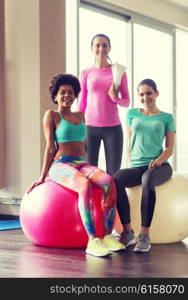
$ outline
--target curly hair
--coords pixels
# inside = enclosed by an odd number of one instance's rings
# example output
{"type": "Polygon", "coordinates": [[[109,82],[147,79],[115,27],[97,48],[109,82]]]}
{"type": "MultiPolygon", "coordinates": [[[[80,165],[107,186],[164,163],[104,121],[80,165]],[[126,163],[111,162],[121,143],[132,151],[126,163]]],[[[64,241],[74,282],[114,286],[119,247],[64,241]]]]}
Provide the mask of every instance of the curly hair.
{"type": "Polygon", "coordinates": [[[55,99],[56,96],[59,90],[59,87],[62,85],[69,85],[73,88],[76,99],[77,98],[81,89],[80,84],[80,83],[77,77],[71,74],[66,74],[62,73],[64,74],[57,74],[51,78],[49,85],[49,91],[50,99],[51,99],[53,103],[57,104],[57,102],[55,99]]]}

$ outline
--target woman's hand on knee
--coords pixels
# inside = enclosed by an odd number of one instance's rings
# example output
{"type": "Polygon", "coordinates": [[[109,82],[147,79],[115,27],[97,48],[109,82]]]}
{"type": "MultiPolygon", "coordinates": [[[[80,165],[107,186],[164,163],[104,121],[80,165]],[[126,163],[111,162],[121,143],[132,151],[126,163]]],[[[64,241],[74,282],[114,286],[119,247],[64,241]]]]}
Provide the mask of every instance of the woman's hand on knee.
{"type": "Polygon", "coordinates": [[[160,167],[162,163],[163,162],[159,159],[155,159],[157,160],[152,160],[149,164],[149,168],[160,167]]]}

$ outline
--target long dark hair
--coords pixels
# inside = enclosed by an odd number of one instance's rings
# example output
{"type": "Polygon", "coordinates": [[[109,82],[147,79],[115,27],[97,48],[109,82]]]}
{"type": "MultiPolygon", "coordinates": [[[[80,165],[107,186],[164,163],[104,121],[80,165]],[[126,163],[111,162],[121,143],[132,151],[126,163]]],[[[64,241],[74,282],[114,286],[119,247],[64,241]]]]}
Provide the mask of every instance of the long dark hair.
{"type": "Polygon", "coordinates": [[[95,38],[100,37],[106,38],[110,47],[111,47],[111,44],[110,39],[107,35],[100,33],[98,34],[97,34],[92,38],[91,42],[91,46],[93,46],[93,42],[95,38]]]}
{"type": "Polygon", "coordinates": [[[147,85],[151,87],[152,87],[152,88],[155,92],[159,91],[157,90],[157,86],[154,80],[150,79],[145,79],[143,80],[138,84],[137,89],[138,90],[140,86],[147,85]]]}

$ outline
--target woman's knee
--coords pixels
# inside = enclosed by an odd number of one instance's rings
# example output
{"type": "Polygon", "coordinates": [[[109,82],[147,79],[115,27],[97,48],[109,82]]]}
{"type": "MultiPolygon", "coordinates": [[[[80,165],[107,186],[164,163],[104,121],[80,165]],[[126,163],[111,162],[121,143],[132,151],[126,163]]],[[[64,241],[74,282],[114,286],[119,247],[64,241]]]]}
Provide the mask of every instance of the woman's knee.
{"type": "Polygon", "coordinates": [[[151,184],[152,178],[153,169],[149,169],[149,167],[147,170],[142,176],[141,182],[142,186],[146,186],[150,184],[151,184]]]}
{"type": "Polygon", "coordinates": [[[150,186],[150,188],[154,188],[154,187],[159,185],[167,181],[171,177],[173,172],[171,166],[169,165],[163,165],[163,166],[150,169],[149,169],[143,174],[142,179],[142,185],[145,186],[150,186]]]}
{"type": "Polygon", "coordinates": [[[113,176],[116,186],[117,187],[126,188],[124,187],[134,186],[136,176],[134,174],[134,170],[128,168],[126,169],[122,169],[115,173],[115,175],[113,176]]]}
{"type": "Polygon", "coordinates": [[[125,176],[124,172],[125,174],[124,170],[120,170],[116,172],[113,177],[116,184],[117,185],[119,185],[122,181],[123,180],[124,182],[125,176]]]}
{"type": "Polygon", "coordinates": [[[112,193],[112,191],[114,191],[116,189],[114,179],[112,176],[106,173],[104,173],[102,177],[100,179],[99,187],[103,190],[105,194],[112,193]]]}
{"type": "Polygon", "coordinates": [[[113,176],[110,175],[106,173],[104,174],[105,178],[105,182],[110,185],[114,184],[114,180],[113,176]]]}

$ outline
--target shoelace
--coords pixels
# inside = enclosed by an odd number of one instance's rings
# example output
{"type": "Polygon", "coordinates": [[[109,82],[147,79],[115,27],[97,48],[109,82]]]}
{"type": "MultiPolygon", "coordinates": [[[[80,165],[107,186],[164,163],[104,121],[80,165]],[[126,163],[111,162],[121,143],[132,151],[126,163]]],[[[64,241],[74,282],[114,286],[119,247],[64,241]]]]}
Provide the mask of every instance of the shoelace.
{"type": "Polygon", "coordinates": [[[143,234],[140,234],[139,237],[139,241],[144,242],[145,243],[147,239],[147,236],[143,234]]]}
{"type": "Polygon", "coordinates": [[[111,234],[109,238],[115,241],[118,241],[116,237],[112,235],[111,234]]]}

